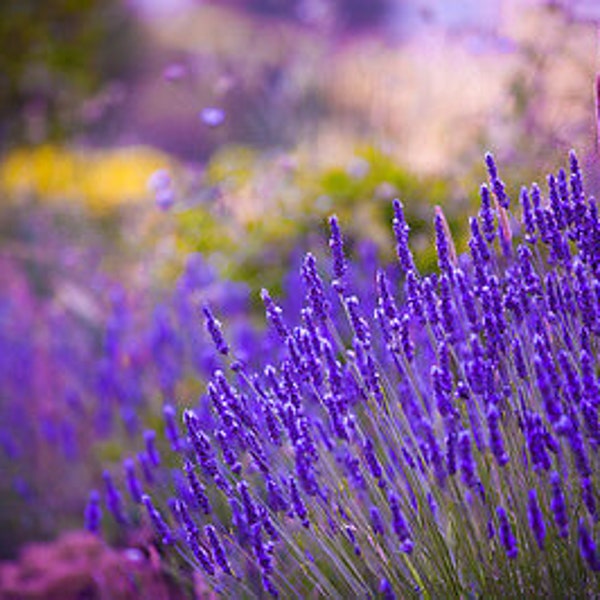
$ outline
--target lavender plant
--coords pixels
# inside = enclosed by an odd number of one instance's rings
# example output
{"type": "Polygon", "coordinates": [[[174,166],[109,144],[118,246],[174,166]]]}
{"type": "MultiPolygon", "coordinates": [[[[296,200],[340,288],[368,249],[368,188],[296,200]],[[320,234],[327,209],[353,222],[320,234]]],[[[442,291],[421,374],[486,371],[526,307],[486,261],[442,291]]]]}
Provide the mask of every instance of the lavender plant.
{"type": "MultiPolygon", "coordinates": [[[[183,412],[180,428],[170,407],[164,413],[172,454],[157,454],[152,431],[146,435],[143,481],[130,461],[123,467],[128,491],[122,495],[107,474],[106,504],[119,522],[130,523],[142,516],[152,523],[159,544],[201,572],[214,589],[227,597],[329,597],[333,598],[596,597],[600,592],[600,562],[595,543],[598,533],[598,448],[600,443],[598,361],[600,322],[600,220],[595,199],[586,195],[576,155],[571,152],[569,169],[550,176],[545,194],[537,184],[522,189],[518,204],[508,196],[491,155],[485,156],[490,182],[481,188],[481,211],[470,220],[469,255],[458,256],[441,209],[434,219],[439,272],[425,275],[416,270],[401,202],[394,201],[394,223],[400,278],[381,268],[367,287],[357,288],[352,266],[345,258],[342,233],[336,218],[331,218],[332,279],[326,282],[312,253],[305,256],[300,274],[306,294],[299,316],[288,315],[266,291],[262,292],[268,322],[279,340],[256,369],[239,359],[213,309],[204,306],[204,317],[220,361],[197,405],[183,412]]],[[[87,526],[98,530],[98,495],[92,493],[87,526]]]]}

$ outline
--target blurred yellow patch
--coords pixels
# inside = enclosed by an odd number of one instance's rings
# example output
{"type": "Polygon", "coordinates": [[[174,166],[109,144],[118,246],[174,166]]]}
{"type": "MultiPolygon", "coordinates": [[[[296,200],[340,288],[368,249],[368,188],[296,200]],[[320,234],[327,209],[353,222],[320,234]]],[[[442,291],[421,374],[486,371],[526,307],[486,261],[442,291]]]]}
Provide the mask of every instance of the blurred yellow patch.
{"type": "Polygon", "coordinates": [[[172,161],[164,154],[154,149],[141,146],[102,150],[80,150],[50,145],[43,145],[35,148],[17,149],[8,154],[0,164],[0,187],[5,198],[33,197],[42,201],[59,202],[81,202],[95,211],[102,212],[121,205],[150,200],[153,194],[148,189],[148,178],[159,168],[169,168],[172,161]]]}

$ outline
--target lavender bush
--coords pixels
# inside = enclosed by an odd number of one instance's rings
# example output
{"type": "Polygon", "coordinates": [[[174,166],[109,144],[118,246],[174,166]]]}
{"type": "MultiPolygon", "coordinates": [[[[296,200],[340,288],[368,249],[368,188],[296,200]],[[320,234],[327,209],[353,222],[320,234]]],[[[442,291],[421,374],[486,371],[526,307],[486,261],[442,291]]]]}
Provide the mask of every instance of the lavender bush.
{"type": "MultiPolygon", "coordinates": [[[[13,557],[23,540],[49,538],[79,522],[90,485],[109,460],[129,452],[146,426],[161,420],[163,399],[191,393],[203,385],[217,364],[209,335],[201,321],[194,322],[194,306],[202,301],[218,302],[231,324],[231,335],[238,348],[257,347],[265,336],[247,323],[248,291],[243,284],[219,280],[208,264],[197,255],[190,256],[185,269],[172,290],[165,293],[130,283],[126,290],[113,284],[102,273],[87,282],[69,271],[65,256],[49,244],[47,251],[55,268],[44,270],[42,277],[26,262],[2,256],[0,262],[0,472],[0,558],[13,557]]],[[[77,266],[82,271],[91,264],[78,257],[77,266]]]]}
{"type": "Polygon", "coordinates": [[[200,572],[215,590],[228,597],[329,597],[333,598],[598,597],[600,560],[594,541],[598,534],[598,447],[600,443],[598,361],[600,322],[600,220],[595,199],[585,195],[578,161],[572,152],[568,171],[549,176],[545,193],[537,184],[522,189],[518,202],[508,197],[491,155],[486,157],[490,183],[481,187],[481,210],[470,221],[470,254],[458,257],[441,209],[434,216],[439,273],[423,275],[415,268],[401,202],[395,201],[393,223],[401,276],[380,268],[371,282],[356,276],[355,268],[346,261],[338,219],[331,217],[331,282],[325,282],[312,253],[305,256],[293,300],[297,300],[304,285],[304,302],[298,315],[287,314],[264,289],[262,293],[268,322],[280,341],[268,351],[246,349],[242,360],[209,305],[202,312],[220,360],[197,406],[184,411],[178,428],[175,408],[166,405],[164,430],[173,452],[157,452],[155,431],[147,431],[139,469],[128,459],[121,474],[105,474],[105,492],[93,491],[86,513],[87,528],[99,532],[103,503],[124,527],[144,517],[153,525],[158,543],[200,572]]]}

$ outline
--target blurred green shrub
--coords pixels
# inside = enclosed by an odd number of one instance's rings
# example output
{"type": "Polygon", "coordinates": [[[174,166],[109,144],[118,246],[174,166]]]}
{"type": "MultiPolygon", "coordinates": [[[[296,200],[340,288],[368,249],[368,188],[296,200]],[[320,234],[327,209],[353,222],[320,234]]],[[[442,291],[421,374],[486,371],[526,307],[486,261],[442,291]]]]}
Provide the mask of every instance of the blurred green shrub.
{"type": "Polygon", "coordinates": [[[475,202],[475,198],[462,197],[451,179],[440,177],[418,177],[379,150],[369,146],[356,150],[355,158],[349,165],[315,169],[301,165],[291,157],[281,158],[266,157],[245,147],[228,147],[215,154],[207,167],[205,183],[215,189],[218,198],[215,205],[196,204],[177,213],[176,235],[180,249],[186,252],[197,251],[211,256],[226,277],[248,282],[253,288],[262,287],[278,290],[294,253],[326,234],[327,216],[336,212],[345,225],[344,232],[347,250],[351,253],[360,240],[374,240],[383,259],[390,260],[393,247],[389,224],[392,218],[391,200],[397,196],[403,201],[412,230],[411,241],[420,268],[427,272],[436,268],[435,254],[431,249],[433,206],[439,204],[443,207],[459,249],[463,248],[464,224],[458,225],[462,213],[475,202]]]}
{"type": "Polygon", "coordinates": [[[0,112],[3,116],[1,126],[4,140],[21,140],[25,137],[33,140],[62,138],[78,124],[74,112],[83,99],[96,92],[109,80],[127,73],[136,60],[131,42],[134,23],[123,2],[115,0],[20,0],[0,2],[0,39],[4,41],[0,58],[0,112]]]}

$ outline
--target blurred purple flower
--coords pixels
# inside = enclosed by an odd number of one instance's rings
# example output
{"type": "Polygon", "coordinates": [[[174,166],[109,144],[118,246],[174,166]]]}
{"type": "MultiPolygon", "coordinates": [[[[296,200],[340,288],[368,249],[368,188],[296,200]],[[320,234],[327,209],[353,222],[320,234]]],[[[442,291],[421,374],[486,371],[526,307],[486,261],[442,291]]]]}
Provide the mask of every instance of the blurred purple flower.
{"type": "Polygon", "coordinates": [[[206,125],[210,127],[217,127],[223,123],[225,119],[226,115],[224,110],[220,108],[216,107],[206,107],[201,110],[199,115],[202,122],[206,125]]]}

